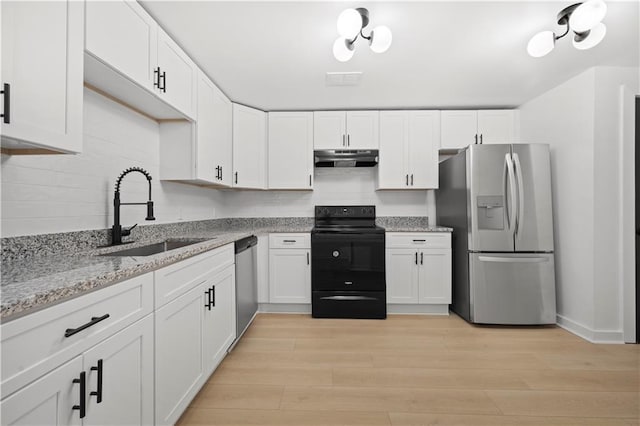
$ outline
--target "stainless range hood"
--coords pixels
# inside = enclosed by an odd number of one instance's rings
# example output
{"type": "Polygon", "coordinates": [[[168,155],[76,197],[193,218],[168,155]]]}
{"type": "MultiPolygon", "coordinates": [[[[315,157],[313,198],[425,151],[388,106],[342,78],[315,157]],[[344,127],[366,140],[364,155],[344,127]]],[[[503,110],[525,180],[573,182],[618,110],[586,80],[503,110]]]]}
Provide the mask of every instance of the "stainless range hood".
{"type": "Polygon", "coordinates": [[[372,167],[378,165],[378,150],[314,150],[314,159],[315,167],[372,167]]]}

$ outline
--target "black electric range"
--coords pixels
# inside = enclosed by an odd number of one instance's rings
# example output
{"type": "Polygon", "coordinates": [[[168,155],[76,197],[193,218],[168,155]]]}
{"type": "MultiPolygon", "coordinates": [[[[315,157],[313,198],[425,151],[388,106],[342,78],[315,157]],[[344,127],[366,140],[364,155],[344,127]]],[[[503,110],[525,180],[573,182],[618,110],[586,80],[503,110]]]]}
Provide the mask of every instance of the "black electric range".
{"type": "Polygon", "coordinates": [[[347,318],[386,319],[385,243],[385,229],[375,225],[375,206],[315,206],[315,226],[311,231],[312,285],[312,317],[317,318],[347,318]]]}

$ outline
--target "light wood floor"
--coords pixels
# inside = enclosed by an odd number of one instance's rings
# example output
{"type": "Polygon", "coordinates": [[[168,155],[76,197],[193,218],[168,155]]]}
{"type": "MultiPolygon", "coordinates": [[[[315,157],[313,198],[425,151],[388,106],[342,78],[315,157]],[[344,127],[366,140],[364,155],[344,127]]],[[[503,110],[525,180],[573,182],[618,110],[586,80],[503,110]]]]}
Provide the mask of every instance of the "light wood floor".
{"type": "Polygon", "coordinates": [[[236,348],[225,359],[182,417],[178,425],[204,424],[213,425],[560,425],[638,425],[640,400],[639,379],[640,345],[594,345],[558,327],[503,327],[473,326],[456,316],[391,316],[386,320],[340,320],[312,319],[309,315],[259,314],[236,348]]]}

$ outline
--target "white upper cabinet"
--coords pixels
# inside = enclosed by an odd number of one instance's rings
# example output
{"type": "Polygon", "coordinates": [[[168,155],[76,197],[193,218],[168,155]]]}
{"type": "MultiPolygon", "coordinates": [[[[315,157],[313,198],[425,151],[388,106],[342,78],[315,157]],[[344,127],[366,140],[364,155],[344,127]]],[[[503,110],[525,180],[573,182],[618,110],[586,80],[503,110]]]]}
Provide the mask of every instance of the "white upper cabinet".
{"type": "Polygon", "coordinates": [[[86,51],[95,56],[141,86],[150,90],[154,90],[154,73],[157,62],[157,37],[158,25],[136,1],[86,1],[86,51]]]}
{"type": "Polygon", "coordinates": [[[515,122],[516,124],[516,110],[478,110],[478,130],[480,137],[480,142],[492,144],[495,143],[514,143],[516,139],[515,122]]]}
{"type": "Polygon", "coordinates": [[[314,119],[314,149],[378,149],[379,141],[378,125],[379,117],[379,111],[317,111],[313,113],[314,119]]]}
{"type": "Polygon", "coordinates": [[[313,130],[314,126],[313,113],[309,112],[269,112],[268,117],[268,189],[305,189],[309,190],[313,188],[313,130]]]}
{"type": "Polygon", "coordinates": [[[233,103],[233,187],[256,189],[266,189],[266,113],[260,110],[233,103]]]}
{"type": "Polygon", "coordinates": [[[158,91],[163,99],[168,103],[189,117],[195,118],[196,100],[196,86],[197,66],[186,54],[162,29],[158,29],[157,56],[158,59],[156,72],[158,85],[158,91]]]}
{"type": "Polygon", "coordinates": [[[197,84],[197,109],[195,122],[181,121],[168,121],[160,123],[160,180],[168,180],[181,181],[194,184],[227,187],[231,186],[232,142],[232,105],[229,100],[202,71],[198,70],[197,84]]]}
{"type": "Polygon", "coordinates": [[[441,111],[441,149],[454,149],[463,148],[471,144],[480,143],[513,143],[516,139],[516,114],[515,110],[464,110],[460,111],[441,111]]]}
{"type": "Polygon", "coordinates": [[[438,150],[440,135],[440,111],[381,111],[380,116],[380,146],[377,189],[429,189],[438,187],[438,150]]]}
{"type": "Polygon", "coordinates": [[[92,87],[108,94],[137,110],[156,119],[195,118],[196,102],[196,66],[184,52],[158,25],[155,21],[137,2],[125,0],[112,1],[86,1],[85,81],[92,87]]]}
{"type": "Polygon", "coordinates": [[[75,1],[35,2],[4,1],[0,4],[2,15],[1,88],[1,127],[3,152],[21,154],[53,152],[66,153],[82,152],[83,88],[84,3],[75,1]]]}

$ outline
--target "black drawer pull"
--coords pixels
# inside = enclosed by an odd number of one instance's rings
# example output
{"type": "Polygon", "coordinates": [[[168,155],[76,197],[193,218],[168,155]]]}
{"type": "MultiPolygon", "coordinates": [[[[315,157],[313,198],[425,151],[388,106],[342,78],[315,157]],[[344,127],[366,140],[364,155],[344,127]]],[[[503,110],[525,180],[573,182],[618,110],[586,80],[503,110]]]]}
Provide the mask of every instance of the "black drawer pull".
{"type": "Polygon", "coordinates": [[[215,286],[212,286],[210,290],[211,290],[210,297],[210,302],[213,307],[215,307],[215,286]]]}
{"type": "Polygon", "coordinates": [[[211,302],[212,304],[211,297],[211,293],[212,289],[210,287],[208,290],[204,292],[207,297],[207,303],[204,305],[210,312],[211,308],[211,302]]]}
{"type": "Polygon", "coordinates": [[[73,410],[79,410],[79,416],[81,419],[85,417],[86,413],[86,401],[85,397],[86,393],[86,372],[82,371],[79,379],[73,379],[73,383],[79,383],[79,404],[72,407],[73,410]]]}
{"type": "Polygon", "coordinates": [[[415,255],[415,264],[418,265],[418,252],[416,252],[415,255]]]}
{"type": "Polygon", "coordinates": [[[110,314],[106,314],[100,317],[92,317],[90,321],[83,325],[77,328],[69,328],[65,330],[65,337],[69,337],[96,324],[110,317],[110,314]]]}
{"type": "Polygon", "coordinates": [[[161,77],[162,80],[162,87],[158,88],[164,93],[166,93],[166,71],[163,71],[159,78],[159,82],[161,77]]]}
{"type": "Polygon", "coordinates": [[[426,242],[426,240],[424,239],[413,239],[413,242],[426,242]]]}
{"type": "Polygon", "coordinates": [[[89,396],[96,396],[96,402],[101,404],[102,400],[103,376],[103,360],[99,359],[97,362],[97,366],[91,367],[91,371],[97,371],[97,384],[96,391],[91,391],[89,396]]]}
{"type": "Polygon", "coordinates": [[[158,68],[154,69],[154,87],[160,89],[160,67],[156,67],[158,68]]]}
{"type": "Polygon", "coordinates": [[[424,258],[424,254],[422,251],[420,254],[420,264],[422,265],[424,264],[423,262],[424,258]]]}
{"type": "Polygon", "coordinates": [[[8,124],[10,124],[10,84],[4,82],[3,89],[0,93],[4,95],[4,105],[3,114],[0,114],[0,115],[3,119],[3,123],[8,124]]]}
{"type": "Polygon", "coordinates": [[[283,243],[294,243],[297,241],[295,240],[283,240],[283,243]]]}

